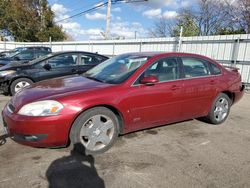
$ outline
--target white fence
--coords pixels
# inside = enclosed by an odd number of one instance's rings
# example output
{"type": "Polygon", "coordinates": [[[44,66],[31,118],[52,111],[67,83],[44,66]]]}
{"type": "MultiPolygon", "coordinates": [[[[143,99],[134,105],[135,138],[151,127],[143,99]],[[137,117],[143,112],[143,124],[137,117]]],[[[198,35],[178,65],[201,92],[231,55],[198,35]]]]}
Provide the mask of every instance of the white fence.
{"type": "Polygon", "coordinates": [[[53,52],[62,51],[67,51],[71,50],[84,51],[95,52],[106,55],[117,55],[122,53],[131,52],[159,51],[167,52],[178,51],[191,53],[195,53],[207,56],[217,60],[224,64],[236,66],[240,69],[242,76],[244,82],[250,83],[250,34],[243,35],[232,35],[214,36],[192,37],[185,37],[181,38],[181,45],[179,46],[179,38],[157,38],[141,39],[119,40],[95,41],[82,41],[62,42],[30,43],[8,42],[0,42],[0,51],[8,50],[13,49],[17,47],[32,46],[46,46],[51,47],[53,52]]]}

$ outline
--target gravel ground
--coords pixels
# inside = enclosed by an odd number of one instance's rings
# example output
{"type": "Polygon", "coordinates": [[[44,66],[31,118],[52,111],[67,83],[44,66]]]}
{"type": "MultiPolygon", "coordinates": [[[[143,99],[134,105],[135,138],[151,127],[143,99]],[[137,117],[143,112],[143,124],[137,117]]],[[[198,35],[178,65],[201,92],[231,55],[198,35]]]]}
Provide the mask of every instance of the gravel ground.
{"type": "MultiPolygon", "coordinates": [[[[232,107],[231,113],[228,120],[223,124],[218,126],[214,126],[197,120],[192,120],[161,127],[138,132],[121,136],[111,150],[103,154],[94,157],[81,155],[71,151],[69,148],[57,149],[42,149],[28,147],[17,144],[10,139],[0,147],[0,187],[66,187],[113,187],[111,188],[128,187],[144,188],[151,187],[206,187],[211,188],[216,187],[220,188],[225,187],[250,187],[250,96],[248,93],[239,103],[232,107]]],[[[0,108],[3,108],[9,98],[0,96],[0,108]]]]}

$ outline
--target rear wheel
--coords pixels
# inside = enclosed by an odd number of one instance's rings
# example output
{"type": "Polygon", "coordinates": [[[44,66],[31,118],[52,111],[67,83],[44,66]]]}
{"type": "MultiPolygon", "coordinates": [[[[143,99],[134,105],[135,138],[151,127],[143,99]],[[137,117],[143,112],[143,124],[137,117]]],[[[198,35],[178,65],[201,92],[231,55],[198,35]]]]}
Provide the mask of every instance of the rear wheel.
{"type": "Polygon", "coordinates": [[[11,83],[10,88],[10,93],[12,96],[18,92],[19,92],[24,88],[31,85],[32,83],[33,85],[33,81],[27,78],[20,78],[15,80],[11,83]]]}
{"type": "Polygon", "coordinates": [[[214,124],[220,124],[224,122],[227,118],[229,114],[230,110],[230,109],[232,102],[228,96],[226,94],[222,93],[217,96],[209,113],[206,119],[211,123],[214,124]]]}
{"type": "Polygon", "coordinates": [[[118,136],[118,121],[116,115],[112,111],[107,108],[103,107],[96,107],[86,111],[79,116],[74,123],[71,130],[70,135],[71,145],[80,145],[84,147],[79,147],[74,149],[82,148],[79,152],[83,152],[82,149],[84,148],[84,154],[97,154],[102,153],[108,150],[114,143],[118,136]]]}

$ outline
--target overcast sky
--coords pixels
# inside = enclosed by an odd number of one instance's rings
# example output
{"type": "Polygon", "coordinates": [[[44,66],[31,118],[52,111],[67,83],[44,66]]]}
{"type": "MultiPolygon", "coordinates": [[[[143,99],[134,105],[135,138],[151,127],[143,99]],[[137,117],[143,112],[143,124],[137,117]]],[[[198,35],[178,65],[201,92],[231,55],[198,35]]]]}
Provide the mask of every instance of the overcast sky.
{"type": "MultiPolygon", "coordinates": [[[[148,30],[151,26],[152,27],[155,20],[161,17],[170,20],[176,17],[178,9],[185,7],[192,6],[192,0],[150,0],[143,3],[135,3],[131,4],[119,3],[112,5],[111,14],[111,37],[121,36],[127,38],[134,38],[135,34],[135,30],[137,33],[137,37],[141,38],[147,36],[148,30]]],[[[71,35],[75,40],[79,40],[102,39],[101,33],[105,31],[106,23],[106,7],[101,8],[96,11],[59,23],[67,33],[71,35]]],[[[70,16],[98,5],[107,1],[89,0],[48,0],[56,16],[56,21],[61,20],[70,16]]]]}

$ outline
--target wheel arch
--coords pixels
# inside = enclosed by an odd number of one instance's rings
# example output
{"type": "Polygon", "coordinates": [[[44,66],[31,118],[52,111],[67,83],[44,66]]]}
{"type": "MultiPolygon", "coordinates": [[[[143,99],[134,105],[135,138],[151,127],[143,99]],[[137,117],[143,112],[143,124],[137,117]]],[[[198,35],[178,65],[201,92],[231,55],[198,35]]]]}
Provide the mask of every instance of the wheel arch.
{"type": "Polygon", "coordinates": [[[8,88],[10,91],[10,87],[13,82],[18,79],[23,78],[29,79],[33,82],[35,83],[34,79],[30,78],[32,77],[26,76],[17,76],[19,77],[15,77],[10,80],[9,84],[9,88],[8,88]]]}
{"type": "Polygon", "coordinates": [[[19,77],[15,77],[10,80],[8,87],[8,92],[11,96],[12,95],[11,92],[11,86],[14,81],[18,79],[25,78],[30,80],[34,83],[35,83],[34,79],[30,78],[32,77],[26,76],[17,76],[19,77]]]}
{"type": "Polygon", "coordinates": [[[117,108],[112,105],[106,104],[99,104],[101,105],[97,105],[91,106],[82,110],[83,111],[80,111],[74,119],[71,125],[68,133],[68,138],[70,142],[70,135],[71,129],[72,129],[75,122],[80,115],[88,110],[89,110],[93,108],[100,107],[104,107],[112,111],[116,116],[118,120],[119,124],[119,131],[118,129],[119,134],[123,134],[124,132],[124,118],[122,114],[117,108]]]}
{"type": "Polygon", "coordinates": [[[233,92],[229,91],[224,91],[220,92],[223,93],[227,95],[231,101],[233,105],[235,98],[235,94],[233,92]]]}

